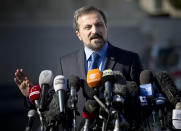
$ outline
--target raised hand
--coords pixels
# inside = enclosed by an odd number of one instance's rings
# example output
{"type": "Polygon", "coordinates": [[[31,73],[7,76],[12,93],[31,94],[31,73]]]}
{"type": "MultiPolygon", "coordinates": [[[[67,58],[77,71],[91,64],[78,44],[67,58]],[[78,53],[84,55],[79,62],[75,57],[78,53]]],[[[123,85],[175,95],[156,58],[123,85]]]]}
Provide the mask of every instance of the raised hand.
{"type": "Polygon", "coordinates": [[[15,76],[14,81],[19,88],[22,93],[25,97],[28,97],[29,95],[29,87],[33,85],[33,83],[31,82],[26,74],[23,69],[17,69],[15,73],[14,72],[15,76]]]}

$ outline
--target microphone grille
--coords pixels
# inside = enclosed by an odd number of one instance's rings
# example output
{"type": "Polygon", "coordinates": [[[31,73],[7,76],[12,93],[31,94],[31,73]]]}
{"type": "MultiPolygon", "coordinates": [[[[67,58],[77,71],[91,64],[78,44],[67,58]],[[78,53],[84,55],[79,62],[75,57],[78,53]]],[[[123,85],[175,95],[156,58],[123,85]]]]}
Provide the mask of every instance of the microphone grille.
{"type": "Polygon", "coordinates": [[[98,103],[94,100],[87,100],[85,104],[85,108],[87,112],[92,113],[94,113],[98,111],[99,107],[98,103]]]}
{"type": "Polygon", "coordinates": [[[94,70],[89,70],[87,74],[87,83],[89,87],[94,88],[92,87],[97,87],[101,86],[101,77],[102,75],[99,69],[92,69],[94,70]]]}
{"type": "Polygon", "coordinates": [[[56,93],[57,91],[62,89],[63,90],[67,91],[67,78],[66,80],[65,76],[61,75],[59,75],[55,77],[54,80],[54,88],[56,93]]]}
{"type": "Polygon", "coordinates": [[[91,99],[93,98],[93,96],[98,94],[98,90],[95,88],[91,88],[86,84],[88,83],[84,83],[84,85],[83,90],[86,96],[91,99]]]}
{"type": "Polygon", "coordinates": [[[126,84],[126,79],[120,71],[113,71],[115,78],[115,82],[113,87],[113,91],[115,94],[119,94],[123,96],[125,99],[127,91],[126,84]]]}
{"type": "Polygon", "coordinates": [[[35,116],[35,111],[36,110],[32,109],[28,111],[28,117],[32,117],[35,116]]]}
{"type": "Polygon", "coordinates": [[[69,86],[80,87],[81,83],[80,78],[78,76],[74,75],[70,75],[68,79],[69,83],[69,86]]]}
{"type": "Polygon", "coordinates": [[[178,102],[177,101],[176,106],[175,108],[181,110],[181,102],[178,102]]]}
{"type": "Polygon", "coordinates": [[[52,86],[53,82],[53,72],[50,70],[44,70],[40,73],[39,78],[39,83],[40,87],[44,84],[49,84],[47,85],[52,86]]]}
{"type": "Polygon", "coordinates": [[[153,82],[153,77],[154,79],[152,71],[148,70],[145,70],[141,72],[140,77],[140,84],[148,84],[153,82]]]}

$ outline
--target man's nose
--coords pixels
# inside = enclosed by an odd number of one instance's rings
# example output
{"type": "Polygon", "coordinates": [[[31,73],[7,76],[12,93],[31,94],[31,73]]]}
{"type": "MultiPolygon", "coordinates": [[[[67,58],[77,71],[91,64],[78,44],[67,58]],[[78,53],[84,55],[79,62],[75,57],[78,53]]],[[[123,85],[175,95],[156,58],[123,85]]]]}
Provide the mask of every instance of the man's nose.
{"type": "Polygon", "coordinates": [[[94,34],[98,32],[98,28],[96,26],[92,26],[92,33],[94,34]]]}

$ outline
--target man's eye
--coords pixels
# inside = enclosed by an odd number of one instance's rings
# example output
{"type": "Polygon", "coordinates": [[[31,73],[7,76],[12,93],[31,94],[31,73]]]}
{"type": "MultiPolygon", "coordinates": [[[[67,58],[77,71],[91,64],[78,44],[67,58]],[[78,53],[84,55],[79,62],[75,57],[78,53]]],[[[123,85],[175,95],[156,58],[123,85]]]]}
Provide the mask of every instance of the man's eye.
{"type": "Polygon", "coordinates": [[[103,23],[99,23],[98,22],[97,27],[99,27],[103,26],[103,23]]]}
{"type": "Polygon", "coordinates": [[[92,27],[90,26],[86,26],[85,29],[90,29],[92,27]]]}

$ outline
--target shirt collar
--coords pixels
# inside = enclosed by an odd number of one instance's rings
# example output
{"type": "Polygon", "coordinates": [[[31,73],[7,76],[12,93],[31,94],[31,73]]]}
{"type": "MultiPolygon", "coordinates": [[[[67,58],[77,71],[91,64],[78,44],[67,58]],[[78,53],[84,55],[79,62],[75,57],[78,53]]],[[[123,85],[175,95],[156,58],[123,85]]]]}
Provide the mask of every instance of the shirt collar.
{"type": "MultiPolygon", "coordinates": [[[[106,45],[100,50],[95,52],[98,53],[101,57],[102,58],[103,58],[106,52],[108,47],[108,43],[104,44],[106,45]]],[[[92,53],[96,51],[93,51],[85,46],[84,45],[85,56],[86,54],[86,58],[87,62],[88,60],[92,54],[92,53]]]]}

